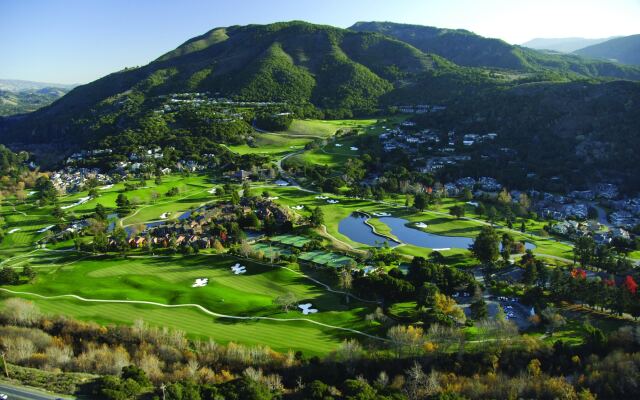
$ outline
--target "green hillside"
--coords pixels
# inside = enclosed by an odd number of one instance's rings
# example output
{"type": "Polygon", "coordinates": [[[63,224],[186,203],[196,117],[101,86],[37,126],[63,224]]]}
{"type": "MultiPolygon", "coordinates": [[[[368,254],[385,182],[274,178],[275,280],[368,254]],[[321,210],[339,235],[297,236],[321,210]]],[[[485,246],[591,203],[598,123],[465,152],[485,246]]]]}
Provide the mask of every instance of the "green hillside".
{"type": "MultiPolygon", "coordinates": [[[[196,160],[203,153],[224,154],[219,144],[242,146],[251,140],[251,125],[258,110],[243,106],[241,102],[259,102],[270,105],[269,112],[289,111],[299,118],[319,118],[336,119],[385,114],[391,106],[403,104],[441,104],[449,108],[442,118],[457,124],[473,115],[483,115],[483,127],[498,131],[508,137],[515,129],[529,139],[540,126],[552,137],[596,137],[606,132],[626,132],[633,107],[623,104],[619,118],[612,119],[593,100],[594,96],[603,101],[617,98],[620,86],[603,84],[614,78],[640,78],[640,68],[603,61],[587,60],[575,55],[549,54],[513,46],[499,40],[483,38],[470,32],[390,23],[358,23],[350,30],[296,21],[261,25],[234,26],[214,29],[190,40],[145,66],[123,70],[76,88],[51,105],[25,116],[0,119],[0,141],[13,147],[38,152],[38,146],[46,145],[46,157],[59,159],[76,149],[99,146],[110,147],[126,155],[138,146],[151,144],[180,150],[173,158],[186,155],[196,160]],[[204,93],[209,98],[225,98],[236,102],[225,109],[214,105],[187,106],[164,113],[176,94],[196,97],[204,93]],[[493,105],[517,102],[523,96],[529,99],[525,107],[515,110],[511,106],[499,111],[493,105]],[[574,115],[589,115],[592,125],[576,124],[574,115]],[[572,89],[574,82],[585,85],[586,95],[572,89]],[[545,106],[559,96],[566,100],[550,108],[545,106]],[[537,120],[539,125],[531,126],[529,120],[537,120]],[[505,120],[512,126],[507,132],[505,120]],[[510,120],[511,113],[520,117],[510,120]]],[[[604,135],[603,140],[617,142],[606,149],[635,148],[635,136],[625,140],[617,135],[604,135]]],[[[638,85],[626,85],[624,90],[634,94],[638,85]]],[[[606,152],[615,159],[618,152],[606,152]]]]}
{"type": "MultiPolygon", "coordinates": [[[[402,24],[387,22],[358,22],[348,29],[360,32],[377,32],[393,37],[408,43],[425,52],[439,55],[463,66],[499,68],[530,72],[550,72],[557,73],[574,78],[578,75],[589,77],[604,77],[640,80],[640,69],[620,65],[607,61],[585,59],[578,56],[539,51],[519,46],[513,46],[499,39],[485,38],[463,29],[446,29],[417,25],[402,24]]],[[[579,52],[575,53],[582,55],[587,55],[579,52]]]]}
{"type": "Polygon", "coordinates": [[[612,39],[605,42],[593,45],[578,50],[573,53],[581,56],[616,61],[625,64],[636,65],[640,65],[640,34],[634,35],[612,39]]]}
{"type": "Polygon", "coordinates": [[[26,90],[16,91],[0,90],[0,116],[6,116],[31,112],[48,105],[66,94],[68,89],[48,87],[36,90],[26,90]]]}
{"type": "Polygon", "coordinates": [[[90,126],[110,124],[120,129],[130,127],[132,118],[149,109],[154,97],[179,92],[206,92],[240,101],[285,101],[293,104],[310,103],[336,117],[371,113],[378,105],[379,98],[401,84],[411,84],[420,74],[447,64],[444,60],[426,54],[403,42],[375,33],[360,33],[332,27],[299,22],[264,25],[235,26],[215,29],[182,45],[143,67],[122,70],[75,89],[57,103],[25,119],[4,121],[0,126],[5,142],[19,141],[40,142],[86,143],[100,136],[90,126]]]}

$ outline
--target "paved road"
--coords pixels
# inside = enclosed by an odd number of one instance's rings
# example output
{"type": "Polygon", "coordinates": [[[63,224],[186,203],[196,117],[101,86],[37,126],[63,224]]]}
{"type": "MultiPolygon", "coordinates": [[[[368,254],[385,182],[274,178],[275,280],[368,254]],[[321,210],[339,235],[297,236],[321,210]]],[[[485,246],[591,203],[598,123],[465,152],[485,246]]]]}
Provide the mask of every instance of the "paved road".
{"type": "Polygon", "coordinates": [[[61,398],[61,397],[43,392],[38,390],[20,386],[16,386],[8,383],[0,382],[0,393],[8,395],[8,400],[51,400],[61,398]]]}

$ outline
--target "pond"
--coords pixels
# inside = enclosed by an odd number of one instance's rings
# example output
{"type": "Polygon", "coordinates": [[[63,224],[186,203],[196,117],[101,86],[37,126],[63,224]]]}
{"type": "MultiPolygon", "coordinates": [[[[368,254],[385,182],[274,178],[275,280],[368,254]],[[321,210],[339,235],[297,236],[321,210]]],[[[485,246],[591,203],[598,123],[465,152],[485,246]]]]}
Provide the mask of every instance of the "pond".
{"type": "Polygon", "coordinates": [[[371,246],[382,247],[386,244],[391,247],[396,247],[399,243],[393,241],[374,233],[372,227],[366,224],[365,222],[367,218],[364,214],[358,213],[354,213],[339,222],[338,231],[352,240],[361,243],[371,246]]]}
{"type": "MultiPolygon", "coordinates": [[[[379,221],[389,226],[392,235],[404,243],[420,247],[434,249],[468,249],[473,242],[474,238],[459,236],[444,236],[426,232],[406,225],[409,221],[403,218],[391,217],[379,217],[379,221]]],[[[367,217],[363,214],[355,213],[345,218],[339,223],[339,232],[357,242],[373,246],[381,246],[386,240],[391,247],[399,245],[395,241],[391,241],[373,232],[372,228],[365,223],[367,217]]],[[[534,249],[536,246],[531,243],[525,242],[525,249],[534,249]]]]}

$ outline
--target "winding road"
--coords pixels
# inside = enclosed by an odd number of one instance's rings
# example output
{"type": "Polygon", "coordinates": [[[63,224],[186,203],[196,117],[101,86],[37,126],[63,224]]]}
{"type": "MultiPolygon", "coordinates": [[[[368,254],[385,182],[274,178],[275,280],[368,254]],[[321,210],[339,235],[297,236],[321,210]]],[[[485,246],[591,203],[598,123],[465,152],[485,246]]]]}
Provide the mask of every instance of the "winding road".
{"type": "Polygon", "coordinates": [[[13,400],[44,400],[67,399],[71,399],[71,397],[62,397],[58,395],[50,394],[40,390],[1,381],[0,382],[0,394],[4,394],[8,395],[8,399],[13,400]]]}

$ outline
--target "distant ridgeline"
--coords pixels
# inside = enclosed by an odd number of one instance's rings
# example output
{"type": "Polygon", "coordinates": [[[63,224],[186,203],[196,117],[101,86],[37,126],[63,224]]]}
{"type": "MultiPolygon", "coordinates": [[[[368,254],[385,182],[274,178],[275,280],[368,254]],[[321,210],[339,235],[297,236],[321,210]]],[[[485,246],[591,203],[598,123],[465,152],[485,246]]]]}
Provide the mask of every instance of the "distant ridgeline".
{"type": "Polygon", "coordinates": [[[357,23],[350,29],[296,22],[216,28],[185,43],[143,67],[122,70],[75,89],[51,105],[24,116],[0,119],[0,141],[16,149],[48,146],[49,153],[59,153],[60,158],[78,149],[106,146],[125,149],[142,143],[174,148],[179,151],[210,152],[214,145],[244,143],[256,120],[276,127],[293,117],[338,118],[388,114],[396,104],[439,104],[447,107],[439,118],[500,133],[500,137],[531,149],[527,156],[545,159],[550,165],[577,157],[593,166],[596,174],[612,168],[636,176],[640,147],[638,115],[640,67],[584,58],[574,55],[550,54],[507,44],[501,40],[484,38],[467,31],[388,23],[357,23]]]}

